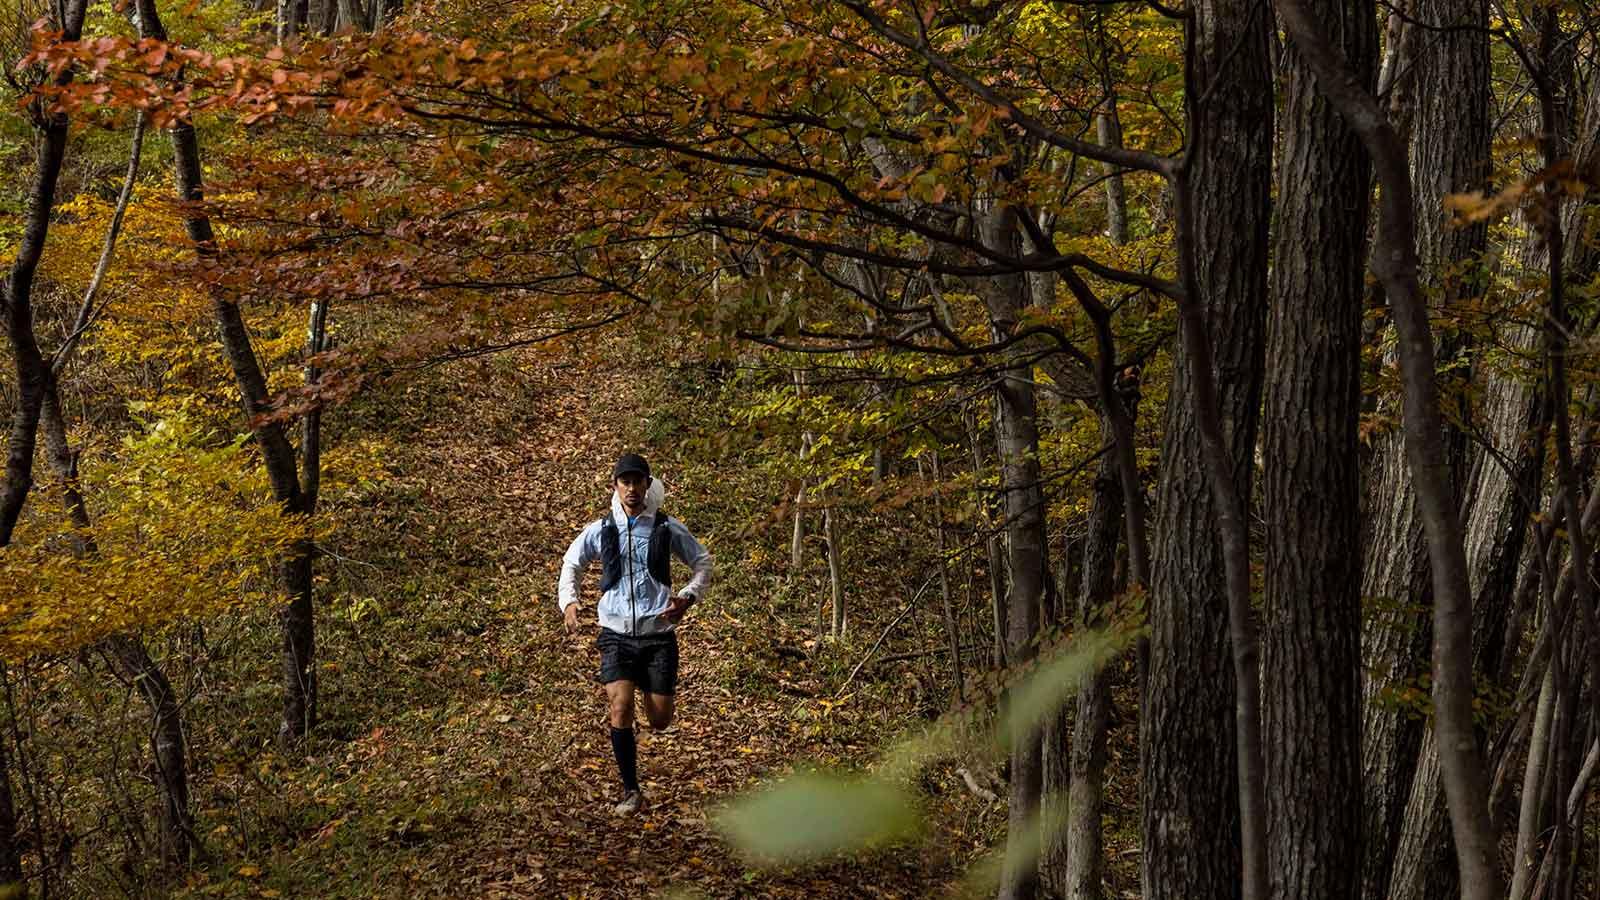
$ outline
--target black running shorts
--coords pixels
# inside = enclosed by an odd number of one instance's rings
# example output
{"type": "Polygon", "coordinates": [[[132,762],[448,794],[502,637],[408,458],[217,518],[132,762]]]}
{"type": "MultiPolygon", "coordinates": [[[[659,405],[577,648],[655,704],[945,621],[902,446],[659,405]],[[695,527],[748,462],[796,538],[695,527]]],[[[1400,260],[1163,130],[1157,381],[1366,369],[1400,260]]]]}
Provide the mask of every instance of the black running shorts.
{"type": "Polygon", "coordinates": [[[675,693],[679,663],[678,643],[675,633],[629,636],[602,627],[598,640],[601,659],[598,680],[602,685],[619,680],[632,681],[638,689],[654,694],[671,695],[675,693]]]}

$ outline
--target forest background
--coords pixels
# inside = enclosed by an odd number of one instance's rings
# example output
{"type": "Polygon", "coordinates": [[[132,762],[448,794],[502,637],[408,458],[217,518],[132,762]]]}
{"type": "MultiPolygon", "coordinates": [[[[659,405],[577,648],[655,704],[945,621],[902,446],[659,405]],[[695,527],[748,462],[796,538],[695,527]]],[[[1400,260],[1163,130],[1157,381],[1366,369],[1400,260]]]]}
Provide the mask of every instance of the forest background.
{"type": "Polygon", "coordinates": [[[738,0],[202,2],[21,0],[5,13],[0,227],[11,360],[0,550],[0,879],[14,895],[917,895],[942,890],[1020,897],[1568,898],[1593,895],[1599,842],[1591,780],[1600,763],[1600,615],[1595,588],[1595,394],[1600,15],[1578,0],[1193,0],[1187,3],[738,0]],[[716,593],[690,617],[682,723],[642,744],[654,811],[626,829],[602,816],[609,781],[587,646],[562,639],[551,599],[560,550],[605,501],[607,464],[624,446],[645,450],[669,482],[667,509],[696,528],[720,562],[716,593]]]}

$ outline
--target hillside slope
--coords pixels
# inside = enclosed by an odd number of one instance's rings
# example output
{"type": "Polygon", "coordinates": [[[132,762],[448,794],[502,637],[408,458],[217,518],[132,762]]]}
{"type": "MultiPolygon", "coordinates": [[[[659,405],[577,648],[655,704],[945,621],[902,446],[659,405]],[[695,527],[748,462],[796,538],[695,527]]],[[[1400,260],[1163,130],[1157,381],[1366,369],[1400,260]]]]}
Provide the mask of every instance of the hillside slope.
{"type": "Polygon", "coordinates": [[[812,652],[808,595],[821,586],[774,571],[730,509],[769,507],[774,497],[739,497],[738,479],[692,454],[688,431],[721,423],[682,424],[693,411],[664,411],[660,379],[626,361],[627,345],[611,341],[599,352],[500,357],[432,371],[399,393],[368,398],[332,414],[350,435],[368,428],[390,432],[384,478],[353,494],[339,513],[352,523],[334,538],[322,616],[324,719],[305,764],[247,749],[265,734],[210,754],[211,740],[197,740],[197,801],[213,858],[179,893],[195,896],[383,896],[632,897],[684,890],[709,896],[917,897],[960,882],[965,862],[1003,820],[1003,806],[977,802],[946,772],[921,779],[937,824],[919,845],[877,851],[870,859],[773,873],[748,866],[707,824],[707,815],[739,790],[797,765],[862,765],[876,748],[919,720],[912,682],[875,681],[871,668],[839,699],[835,687],[894,611],[879,619],[880,598],[862,598],[857,629],[868,641],[812,652]],[[604,726],[593,639],[564,637],[553,599],[559,557],[577,530],[603,507],[610,462],[624,445],[648,452],[670,484],[666,508],[689,523],[718,558],[718,584],[682,630],[683,669],[677,722],[665,733],[640,732],[641,775],[651,806],[638,821],[617,821],[608,811],[618,789],[604,726]]]}

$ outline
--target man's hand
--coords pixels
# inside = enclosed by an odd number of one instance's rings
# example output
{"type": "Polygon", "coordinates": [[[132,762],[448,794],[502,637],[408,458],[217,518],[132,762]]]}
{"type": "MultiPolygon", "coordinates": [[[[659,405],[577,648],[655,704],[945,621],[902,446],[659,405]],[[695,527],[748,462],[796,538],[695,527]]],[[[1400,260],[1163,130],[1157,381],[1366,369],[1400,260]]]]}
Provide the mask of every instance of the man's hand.
{"type": "Polygon", "coordinates": [[[672,624],[677,624],[688,609],[697,599],[693,594],[675,596],[670,600],[669,605],[662,615],[672,624]]]}
{"type": "Polygon", "coordinates": [[[578,603],[573,603],[564,608],[564,623],[567,634],[571,635],[576,634],[579,628],[578,609],[578,603]]]}

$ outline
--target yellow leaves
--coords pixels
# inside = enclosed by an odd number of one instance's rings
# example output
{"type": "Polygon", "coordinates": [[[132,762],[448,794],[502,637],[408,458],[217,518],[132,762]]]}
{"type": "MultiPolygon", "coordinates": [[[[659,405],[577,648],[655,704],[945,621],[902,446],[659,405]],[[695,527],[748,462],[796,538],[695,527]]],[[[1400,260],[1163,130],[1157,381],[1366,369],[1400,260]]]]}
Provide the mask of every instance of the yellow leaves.
{"type": "Polygon", "coordinates": [[[60,485],[44,485],[31,505],[33,514],[0,561],[0,655],[14,659],[73,650],[120,631],[161,625],[277,598],[270,566],[307,533],[302,519],[284,514],[266,488],[259,464],[248,456],[239,441],[225,441],[197,425],[194,418],[180,410],[149,423],[143,434],[127,438],[112,457],[84,460],[84,492],[90,499],[93,524],[89,535],[78,535],[66,520],[60,485]],[[76,538],[92,538],[93,546],[73,549],[76,538]]]}

